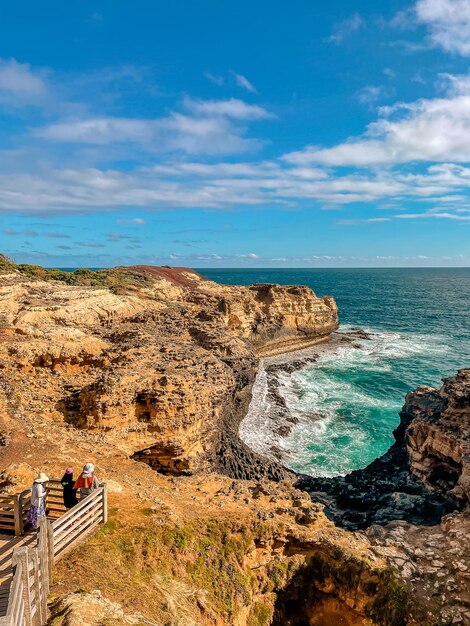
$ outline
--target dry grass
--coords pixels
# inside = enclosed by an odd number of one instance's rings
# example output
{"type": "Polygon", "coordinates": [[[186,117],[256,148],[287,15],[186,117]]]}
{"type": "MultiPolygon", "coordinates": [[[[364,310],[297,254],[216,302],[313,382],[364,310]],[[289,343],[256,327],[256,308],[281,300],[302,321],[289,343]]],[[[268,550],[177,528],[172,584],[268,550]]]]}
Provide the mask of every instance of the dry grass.
{"type": "Polygon", "coordinates": [[[200,520],[197,526],[190,524],[179,526],[162,523],[161,519],[154,519],[144,508],[139,519],[125,525],[118,519],[116,511],[112,511],[109,521],[85,544],[79,547],[56,565],[54,592],[55,596],[76,591],[100,590],[104,596],[122,605],[127,612],[140,612],[157,623],[185,626],[220,623],[221,615],[230,623],[230,616],[242,606],[249,606],[252,596],[252,581],[250,572],[244,566],[245,555],[254,548],[253,529],[240,529],[240,524],[210,520],[200,520]]]}

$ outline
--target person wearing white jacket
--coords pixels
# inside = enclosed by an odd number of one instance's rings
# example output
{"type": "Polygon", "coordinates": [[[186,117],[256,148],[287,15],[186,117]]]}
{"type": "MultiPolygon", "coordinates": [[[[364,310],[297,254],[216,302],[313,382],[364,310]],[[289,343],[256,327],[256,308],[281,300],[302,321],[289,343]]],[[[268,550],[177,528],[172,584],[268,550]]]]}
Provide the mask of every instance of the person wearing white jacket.
{"type": "Polygon", "coordinates": [[[31,505],[28,517],[28,522],[32,524],[33,528],[37,528],[38,524],[38,519],[41,517],[45,517],[45,506],[46,490],[45,485],[49,480],[48,476],[43,472],[41,472],[38,477],[34,480],[31,491],[31,505]]]}

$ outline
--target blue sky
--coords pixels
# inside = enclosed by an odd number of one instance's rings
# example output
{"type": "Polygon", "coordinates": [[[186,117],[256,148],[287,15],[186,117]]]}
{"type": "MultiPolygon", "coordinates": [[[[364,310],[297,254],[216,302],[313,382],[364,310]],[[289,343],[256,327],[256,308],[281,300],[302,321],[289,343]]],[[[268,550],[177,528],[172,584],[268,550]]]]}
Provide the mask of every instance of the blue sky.
{"type": "Polygon", "coordinates": [[[470,0],[423,0],[386,2],[336,0],[330,3],[265,1],[228,3],[212,0],[46,2],[25,0],[0,7],[0,249],[20,261],[60,267],[96,267],[135,263],[230,267],[466,266],[470,265],[470,0]]]}

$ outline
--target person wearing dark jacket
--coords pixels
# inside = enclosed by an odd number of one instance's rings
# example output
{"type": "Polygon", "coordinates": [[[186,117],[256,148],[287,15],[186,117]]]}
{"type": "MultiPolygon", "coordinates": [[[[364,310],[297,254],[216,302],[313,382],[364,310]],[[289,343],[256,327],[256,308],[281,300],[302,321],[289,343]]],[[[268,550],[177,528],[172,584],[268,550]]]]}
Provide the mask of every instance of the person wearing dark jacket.
{"type": "Polygon", "coordinates": [[[65,472],[63,478],[62,476],[61,482],[63,489],[63,499],[65,507],[69,509],[76,505],[78,502],[76,489],[74,487],[73,468],[68,467],[65,472]]]}

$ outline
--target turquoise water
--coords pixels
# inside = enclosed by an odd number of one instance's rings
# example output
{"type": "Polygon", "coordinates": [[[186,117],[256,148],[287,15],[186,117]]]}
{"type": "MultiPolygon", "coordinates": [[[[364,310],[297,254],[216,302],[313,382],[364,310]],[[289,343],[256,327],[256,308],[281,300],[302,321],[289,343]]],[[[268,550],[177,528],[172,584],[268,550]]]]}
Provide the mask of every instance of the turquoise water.
{"type": "Polygon", "coordinates": [[[356,347],[346,344],[322,355],[317,362],[291,375],[283,375],[281,389],[289,410],[299,421],[289,436],[279,440],[278,445],[287,455],[287,463],[292,469],[317,476],[335,476],[363,467],[386,451],[392,442],[392,431],[399,421],[398,413],[404,402],[405,395],[419,384],[440,385],[441,378],[453,374],[460,367],[470,367],[470,268],[421,269],[241,270],[198,270],[210,279],[229,284],[249,284],[253,282],[274,282],[282,284],[307,284],[319,295],[334,295],[338,304],[342,331],[358,326],[372,333],[371,340],[359,340],[356,347]]]}

